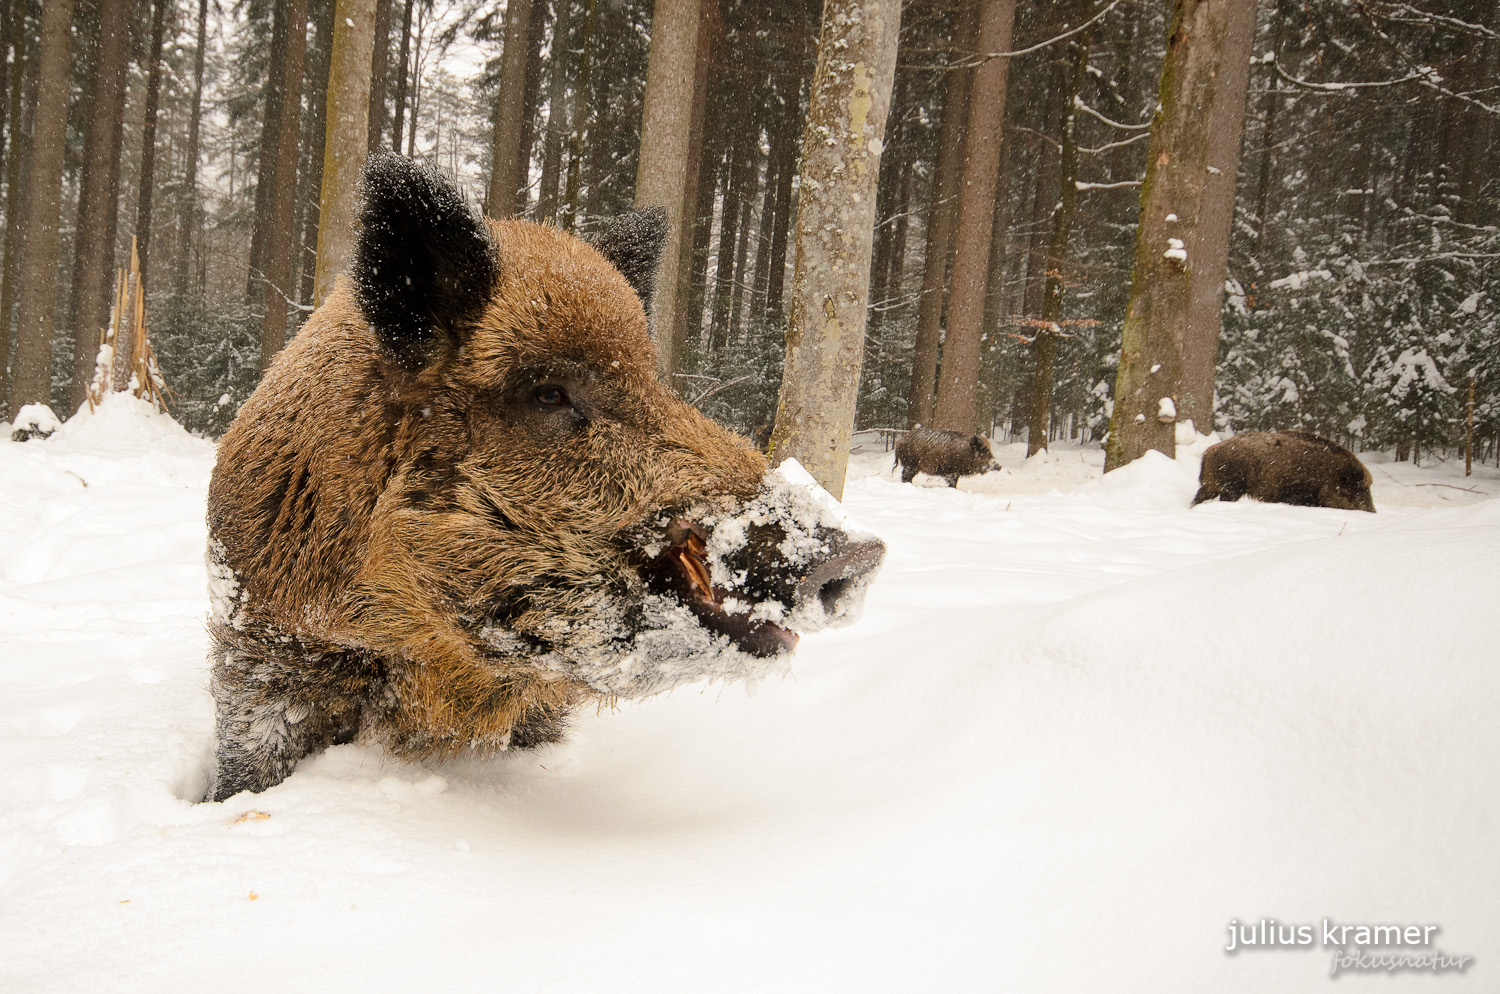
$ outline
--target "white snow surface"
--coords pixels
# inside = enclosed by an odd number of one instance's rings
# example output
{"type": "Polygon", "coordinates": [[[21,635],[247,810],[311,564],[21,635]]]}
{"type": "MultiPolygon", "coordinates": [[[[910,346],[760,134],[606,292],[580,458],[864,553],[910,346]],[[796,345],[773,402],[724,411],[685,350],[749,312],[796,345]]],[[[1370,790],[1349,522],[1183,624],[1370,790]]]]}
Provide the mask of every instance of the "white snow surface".
{"type": "Polygon", "coordinates": [[[1500,573],[1500,471],[1394,464],[1368,453],[1378,515],[1241,502],[1188,507],[1205,438],[1184,446],[1176,462],[1154,453],[1102,479],[1100,452],[1063,446],[1027,461],[1022,446],[996,445],[1004,470],[946,486],[900,484],[878,443],[854,453],[844,504],[890,548],[858,625],[805,637],[788,676],[751,688],[697,685],[579,718],[570,743],[496,758],[413,765],[359,744],[332,748],[264,794],[198,805],[212,751],[212,706],[207,690],[203,502],[214,450],[133,398],[116,396],[45,440],[0,445],[0,992],[377,991],[1311,991],[1327,985],[1332,949],[1224,949],[1229,922],[1440,925],[1432,945],[1394,951],[1472,956],[1462,974],[1340,975],[1340,990],[1492,990],[1500,945],[1500,727],[1494,623],[1500,573]]]}

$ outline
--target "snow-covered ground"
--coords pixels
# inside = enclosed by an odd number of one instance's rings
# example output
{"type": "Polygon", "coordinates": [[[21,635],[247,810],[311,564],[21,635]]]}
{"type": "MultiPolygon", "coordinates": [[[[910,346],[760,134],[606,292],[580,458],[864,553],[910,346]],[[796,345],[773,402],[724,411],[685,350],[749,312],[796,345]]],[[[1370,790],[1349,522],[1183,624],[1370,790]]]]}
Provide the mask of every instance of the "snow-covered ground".
{"type": "Polygon", "coordinates": [[[1500,566],[1500,474],[1371,462],[1378,515],[1244,503],[1189,508],[1200,445],[1175,462],[1155,455],[1102,479],[1098,451],[1064,448],[1024,465],[1020,446],[999,446],[1003,471],[948,487],[899,484],[878,444],[855,454],[845,501],[860,524],[884,536],[891,552],[858,626],[806,638],[789,677],[757,686],[695,687],[580,718],[571,743],[530,754],[416,766],[357,745],[333,748],[263,795],[200,805],[213,721],[206,687],[202,508],[213,448],[117,397],[48,440],[0,445],[0,992],[433,991],[1308,991],[1330,982],[1322,924],[1440,926],[1430,943],[1393,951],[1471,957],[1463,971],[1340,974],[1340,988],[1496,990],[1500,934],[1500,722],[1495,622],[1500,566]],[[1225,952],[1231,921],[1311,926],[1312,946],[1225,952]]]}

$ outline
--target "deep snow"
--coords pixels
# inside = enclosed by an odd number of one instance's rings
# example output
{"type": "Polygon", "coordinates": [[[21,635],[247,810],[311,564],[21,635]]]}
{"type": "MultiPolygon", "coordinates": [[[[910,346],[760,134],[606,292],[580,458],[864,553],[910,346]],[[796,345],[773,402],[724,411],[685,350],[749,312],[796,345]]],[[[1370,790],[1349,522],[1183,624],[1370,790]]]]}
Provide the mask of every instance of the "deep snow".
{"type": "Polygon", "coordinates": [[[416,766],[355,745],[333,748],[263,795],[195,805],[211,754],[202,509],[213,449],[131,399],[118,397],[48,439],[0,447],[0,992],[193,991],[1304,991],[1329,983],[1329,948],[1224,950],[1229,922],[1441,925],[1430,948],[1475,958],[1462,973],[1340,976],[1341,988],[1494,990],[1500,881],[1495,606],[1500,587],[1499,474],[1371,462],[1378,515],[1238,502],[1190,509],[1201,442],[1175,462],[1154,455],[1101,480],[1099,452],[1068,447],[1023,465],[1020,446],[998,447],[1005,470],[948,487],[897,483],[878,444],[854,455],[845,506],[890,548],[860,624],[806,637],[787,677],[751,687],[697,685],[579,719],[573,742],[530,754],[416,766]]]}

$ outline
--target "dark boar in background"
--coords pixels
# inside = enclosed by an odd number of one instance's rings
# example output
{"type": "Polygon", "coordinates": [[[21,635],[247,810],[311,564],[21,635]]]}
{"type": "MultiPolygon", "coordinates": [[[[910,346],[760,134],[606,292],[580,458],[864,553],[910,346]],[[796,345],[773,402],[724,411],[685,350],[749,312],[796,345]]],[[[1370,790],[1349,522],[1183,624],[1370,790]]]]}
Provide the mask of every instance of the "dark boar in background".
{"type": "Polygon", "coordinates": [[[810,629],[852,617],[883,554],[881,542],[840,528],[838,510],[807,487],[770,473],[761,454],[678,399],[658,379],[643,306],[664,234],[662,211],[629,214],[590,245],[547,225],[482,219],[447,180],[400,157],[380,154],[367,167],[359,240],[352,269],[276,360],[220,444],[209,496],[212,675],[218,741],[211,799],[278,784],[302,757],[329,744],[362,738],[409,757],[525,747],[559,739],[569,711],[584,701],[645,694],[705,676],[729,679],[760,674],[810,629]]]}
{"type": "Polygon", "coordinates": [[[955,487],[959,476],[980,474],[1001,469],[987,441],[982,435],[965,435],[960,433],[930,429],[918,429],[907,432],[897,443],[895,449],[896,460],[901,470],[901,482],[911,482],[918,472],[944,477],[950,487],[955,487]]]}
{"type": "Polygon", "coordinates": [[[1375,512],[1370,490],[1371,477],[1367,469],[1351,451],[1328,439],[1306,430],[1239,434],[1211,447],[1204,453],[1200,474],[1200,487],[1193,501],[1194,505],[1213,499],[1233,501],[1247,495],[1262,501],[1375,512]]]}

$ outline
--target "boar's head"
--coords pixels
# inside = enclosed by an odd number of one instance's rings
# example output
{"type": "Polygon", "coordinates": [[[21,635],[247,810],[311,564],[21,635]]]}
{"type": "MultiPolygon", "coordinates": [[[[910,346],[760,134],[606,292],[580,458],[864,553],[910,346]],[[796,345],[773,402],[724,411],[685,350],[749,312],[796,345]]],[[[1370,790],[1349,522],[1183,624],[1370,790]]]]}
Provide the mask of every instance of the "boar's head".
{"type": "Polygon", "coordinates": [[[548,225],[481,219],[451,184],[407,159],[379,154],[367,169],[358,245],[351,271],[277,359],[224,438],[209,493],[210,559],[220,751],[216,796],[278,782],[298,757],[339,736],[363,734],[404,753],[515,745],[555,738],[556,718],[583,698],[648,694],[691,679],[754,677],[796,643],[796,632],[848,618],[884,553],[879,541],[842,528],[836,507],[801,482],[770,474],[760,453],[674,396],[658,378],[644,308],[666,224],[661,211],[629,214],[590,245],[548,225]]]}

